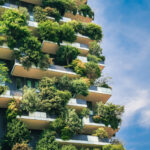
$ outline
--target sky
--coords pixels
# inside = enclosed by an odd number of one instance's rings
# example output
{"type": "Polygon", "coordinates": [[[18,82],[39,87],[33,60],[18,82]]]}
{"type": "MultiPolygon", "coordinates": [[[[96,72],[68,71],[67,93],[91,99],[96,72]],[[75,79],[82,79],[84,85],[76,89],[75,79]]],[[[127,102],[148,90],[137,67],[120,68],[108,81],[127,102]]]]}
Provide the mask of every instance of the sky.
{"type": "Polygon", "coordinates": [[[125,106],[125,112],[122,117],[123,119],[120,131],[115,135],[124,143],[126,150],[150,150],[150,18],[150,0],[88,0],[88,4],[91,6],[95,13],[95,18],[94,22],[102,26],[104,36],[100,46],[103,48],[103,53],[106,57],[106,66],[104,70],[104,75],[112,77],[112,96],[109,100],[109,102],[125,106]]]}

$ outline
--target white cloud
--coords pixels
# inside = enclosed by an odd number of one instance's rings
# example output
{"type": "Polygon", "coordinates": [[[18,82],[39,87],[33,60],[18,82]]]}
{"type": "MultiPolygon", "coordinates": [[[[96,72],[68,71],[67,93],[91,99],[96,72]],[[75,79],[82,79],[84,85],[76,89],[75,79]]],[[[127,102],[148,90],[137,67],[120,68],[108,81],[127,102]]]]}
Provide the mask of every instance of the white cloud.
{"type": "MultiPolygon", "coordinates": [[[[143,67],[147,63],[149,63],[145,61],[148,60],[150,55],[150,37],[148,32],[139,26],[132,23],[128,24],[123,23],[120,21],[123,16],[120,14],[117,15],[118,19],[112,20],[107,20],[106,15],[109,7],[113,3],[110,1],[96,0],[93,4],[93,0],[89,0],[90,5],[95,8],[96,14],[96,22],[103,26],[104,36],[102,44],[104,55],[106,55],[106,69],[103,71],[113,77],[113,97],[108,101],[111,101],[118,104],[125,105],[125,112],[123,118],[123,126],[126,127],[136,123],[141,126],[145,124],[146,127],[150,127],[150,106],[149,108],[150,102],[150,91],[148,90],[149,84],[147,83],[147,87],[143,87],[143,83],[141,82],[146,82],[147,79],[140,81],[140,76],[147,72],[147,70],[144,70],[143,67]],[[136,74],[135,72],[140,72],[140,74],[136,74]],[[135,117],[137,117],[136,120],[138,122],[135,122],[135,117]],[[124,42],[120,40],[128,40],[124,42]]],[[[116,5],[122,1],[116,1],[116,5]]],[[[136,13],[135,16],[136,18],[136,13]]]]}

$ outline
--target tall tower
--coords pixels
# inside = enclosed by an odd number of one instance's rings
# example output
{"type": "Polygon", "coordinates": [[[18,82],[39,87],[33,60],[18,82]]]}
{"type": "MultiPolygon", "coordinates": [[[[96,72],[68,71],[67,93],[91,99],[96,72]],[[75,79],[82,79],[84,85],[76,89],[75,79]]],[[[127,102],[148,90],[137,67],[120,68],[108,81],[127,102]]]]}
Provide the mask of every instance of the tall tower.
{"type": "MultiPolygon", "coordinates": [[[[0,15],[1,19],[0,34],[0,62],[0,84],[0,138],[1,140],[0,149],[10,149],[21,148],[28,145],[34,149],[41,150],[47,150],[68,149],[64,146],[70,146],[70,149],[102,150],[107,145],[112,144],[112,138],[118,130],[121,122],[121,115],[123,111],[123,107],[118,105],[106,104],[106,103],[113,93],[105,78],[101,79],[102,70],[106,67],[104,63],[105,58],[102,54],[102,50],[99,45],[103,36],[101,27],[93,22],[94,18],[94,13],[91,9],[86,0],[9,0],[2,0],[0,3],[0,15]]],[[[124,150],[121,146],[119,150],[124,150]]]]}

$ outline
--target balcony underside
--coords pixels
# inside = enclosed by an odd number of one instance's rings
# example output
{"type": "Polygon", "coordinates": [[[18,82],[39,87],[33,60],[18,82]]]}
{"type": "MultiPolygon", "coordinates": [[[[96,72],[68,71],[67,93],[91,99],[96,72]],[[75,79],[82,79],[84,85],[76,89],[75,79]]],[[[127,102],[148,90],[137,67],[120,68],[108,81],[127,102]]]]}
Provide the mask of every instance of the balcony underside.
{"type": "Polygon", "coordinates": [[[0,59],[11,60],[12,60],[13,51],[9,49],[9,48],[4,46],[0,46],[0,59]]]}
{"type": "Polygon", "coordinates": [[[25,69],[21,64],[17,63],[16,62],[11,73],[14,76],[25,77],[27,78],[40,79],[44,77],[60,77],[64,75],[66,75],[71,78],[77,77],[77,73],[76,75],[75,73],[63,70],[59,70],[52,68],[51,68],[47,70],[41,70],[40,68],[32,67],[28,70],[25,69]]]}
{"type": "Polygon", "coordinates": [[[25,123],[28,129],[41,130],[45,129],[49,127],[50,122],[47,118],[47,121],[46,119],[44,120],[40,120],[33,118],[30,117],[30,118],[26,116],[20,116],[22,117],[17,117],[18,119],[25,123]]]}
{"type": "Polygon", "coordinates": [[[12,96],[2,96],[4,95],[0,96],[0,108],[7,108],[8,106],[8,104],[12,98],[12,96]]]}
{"type": "MultiPolygon", "coordinates": [[[[42,47],[42,51],[49,54],[56,54],[57,51],[59,47],[57,43],[52,42],[48,41],[43,41],[42,47]]],[[[84,48],[80,48],[76,47],[80,50],[81,55],[86,56],[88,54],[89,50],[84,48]]],[[[62,43],[64,44],[60,44],[63,45],[68,45],[66,44],[62,43]]]]}
{"type": "Polygon", "coordinates": [[[89,38],[85,36],[83,36],[79,34],[77,36],[76,42],[84,44],[88,44],[86,45],[90,46],[90,43],[94,41],[89,38]]]}
{"type": "Polygon", "coordinates": [[[95,103],[101,101],[104,103],[106,103],[111,96],[110,94],[106,94],[98,92],[89,91],[89,95],[85,97],[86,96],[80,96],[77,98],[83,99],[88,101],[92,101],[90,102],[95,103]]]}

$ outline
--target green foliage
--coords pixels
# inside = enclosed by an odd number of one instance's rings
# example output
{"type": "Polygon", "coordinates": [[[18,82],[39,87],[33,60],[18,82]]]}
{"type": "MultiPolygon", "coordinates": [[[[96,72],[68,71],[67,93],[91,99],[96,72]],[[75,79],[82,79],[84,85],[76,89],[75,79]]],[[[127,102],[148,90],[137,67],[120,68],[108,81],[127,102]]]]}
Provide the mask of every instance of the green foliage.
{"type": "Polygon", "coordinates": [[[77,150],[77,148],[75,146],[71,145],[65,145],[63,146],[62,146],[61,150],[77,150]]]}
{"type": "Polygon", "coordinates": [[[95,114],[100,116],[100,121],[106,125],[106,126],[110,125],[113,129],[117,129],[121,122],[121,116],[124,111],[124,107],[119,105],[111,104],[113,103],[108,103],[105,105],[101,102],[100,102],[96,104],[95,113],[95,114]]]}
{"type": "Polygon", "coordinates": [[[46,7],[45,10],[48,16],[53,17],[54,17],[57,22],[59,22],[62,17],[61,16],[61,15],[57,9],[49,7],[46,7]]]}
{"type": "Polygon", "coordinates": [[[71,84],[72,86],[70,90],[71,90],[73,94],[73,98],[74,97],[78,95],[80,95],[87,96],[88,94],[88,88],[89,88],[86,82],[82,79],[75,79],[77,80],[72,80],[71,84]]]}
{"type": "Polygon", "coordinates": [[[18,100],[12,99],[8,105],[8,108],[6,112],[6,118],[8,122],[11,122],[11,120],[16,119],[16,115],[17,116],[19,112],[20,102],[18,100]]]}
{"type": "Polygon", "coordinates": [[[101,118],[100,117],[99,115],[95,115],[94,117],[93,115],[93,120],[95,123],[99,123],[101,118]]]}
{"type": "Polygon", "coordinates": [[[90,114],[90,110],[87,108],[83,108],[80,114],[81,118],[86,117],[88,117],[90,114]]]}
{"type": "Polygon", "coordinates": [[[89,6],[90,5],[84,4],[83,4],[79,6],[79,13],[83,15],[84,17],[89,16],[89,17],[94,19],[94,13],[89,6]]]}
{"type": "Polygon", "coordinates": [[[48,55],[44,55],[41,50],[41,44],[36,37],[31,36],[26,38],[25,37],[23,44],[19,49],[19,51],[15,51],[14,54],[15,58],[21,62],[23,66],[27,69],[28,69],[33,65],[37,67],[40,67],[42,69],[48,68],[49,66],[49,57],[48,55]]]}
{"type": "Polygon", "coordinates": [[[39,96],[41,100],[41,104],[40,104],[43,111],[50,112],[48,113],[59,115],[65,110],[65,106],[66,106],[68,102],[71,97],[71,93],[68,91],[61,91],[55,88],[54,85],[49,84],[47,83],[52,83],[52,80],[48,78],[43,78],[40,83],[39,87],[40,91],[39,96]]]}
{"type": "Polygon", "coordinates": [[[28,143],[27,145],[24,141],[23,143],[17,143],[13,146],[12,150],[32,150],[28,145],[28,143]]]}
{"type": "Polygon", "coordinates": [[[41,102],[39,97],[38,96],[37,91],[36,93],[36,89],[24,87],[23,92],[23,94],[21,102],[22,110],[25,111],[29,112],[33,112],[37,111],[40,107],[40,102],[41,102]]]}
{"type": "Polygon", "coordinates": [[[65,140],[69,140],[73,135],[73,133],[69,127],[63,127],[65,128],[61,129],[61,139],[65,140]]]}
{"type": "Polygon", "coordinates": [[[5,4],[5,0],[1,0],[0,3],[0,5],[4,5],[5,4]]]}
{"type": "Polygon", "coordinates": [[[38,28],[39,33],[40,37],[42,40],[46,40],[55,42],[59,42],[59,38],[58,35],[60,31],[59,26],[60,25],[56,22],[53,22],[49,20],[47,20],[47,21],[39,23],[38,28]]]}
{"type": "Polygon", "coordinates": [[[23,15],[25,16],[26,20],[29,20],[30,19],[30,15],[26,7],[19,7],[19,12],[23,15]]]}
{"type": "Polygon", "coordinates": [[[7,86],[1,86],[0,84],[0,95],[5,94],[5,93],[8,88],[7,86]]]}
{"type": "Polygon", "coordinates": [[[99,61],[105,61],[105,57],[103,56],[102,55],[102,49],[99,44],[95,41],[94,41],[90,43],[89,51],[92,56],[94,55],[95,56],[99,58],[98,62],[99,61]]]}
{"type": "Polygon", "coordinates": [[[0,46],[2,46],[6,41],[5,37],[0,36],[0,46]]]}
{"type": "Polygon", "coordinates": [[[75,41],[77,37],[76,37],[74,28],[72,26],[71,27],[69,23],[65,23],[61,25],[60,28],[60,37],[59,38],[60,42],[65,41],[71,42],[71,43],[75,41]]]}
{"type": "Polygon", "coordinates": [[[45,130],[42,135],[36,146],[36,150],[59,150],[59,146],[57,142],[55,140],[55,132],[47,130],[45,130]]]}
{"type": "Polygon", "coordinates": [[[119,144],[120,145],[107,145],[103,146],[102,150],[125,150],[123,146],[119,144]]]}
{"type": "Polygon", "coordinates": [[[98,62],[103,61],[101,59],[94,55],[88,54],[87,59],[87,60],[95,63],[100,63],[98,62]]]}
{"type": "Polygon", "coordinates": [[[42,1],[43,3],[43,5],[44,7],[49,6],[53,8],[55,8],[60,12],[61,16],[64,16],[65,12],[70,11],[74,13],[75,15],[77,11],[77,8],[76,4],[74,0],[46,0],[42,1]]]}
{"type": "Polygon", "coordinates": [[[38,6],[37,6],[33,8],[35,9],[33,10],[34,12],[34,18],[36,22],[40,22],[45,21],[47,20],[46,15],[47,17],[47,12],[43,10],[44,9],[38,6]]]}
{"type": "Polygon", "coordinates": [[[80,53],[78,49],[69,45],[65,46],[60,46],[57,52],[56,53],[56,59],[55,60],[56,64],[61,65],[67,65],[71,64],[74,59],[76,59],[79,54],[80,53]]]}
{"type": "Polygon", "coordinates": [[[101,75],[101,71],[99,65],[93,62],[89,62],[85,64],[86,71],[85,69],[86,78],[87,77],[88,77],[92,83],[96,80],[95,79],[99,78],[101,75]]]}
{"type": "Polygon", "coordinates": [[[28,142],[30,138],[30,132],[25,125],[25,124],[18,120],[14,119],[12,121],[7,123],[7,132],[5,138],[5,143],[7,143],[8,147],[11,147],[17,143],[28,142]]]}
{"type": "Polygon", "coordinates": [[[96,136],[97,136],[101,139],[108,138],[108,134],[106,130],[103,128],[97,128],[99,129],[95,130],[93,135],[96,136]]]}
{"type": "Polygon", "coordinates": [[[8,72],[9,70],[5,63],[0,63],[0,83],[9,82],[10,82],[10,80],[8,76],[8,72]]]}
{"type": "Polygon", "coordinates": [[[66,127],[68,127],[69,128],[71,133],[73,133],[74,136],[76,134],[79,133],[80,130],[81,132],[82,126],[82,122],[78,115],[77,114],[75,110],[76,109],[68,109],[66,113],[63,115],[65,115],[64,119],[65,118],[66,127]]]}

